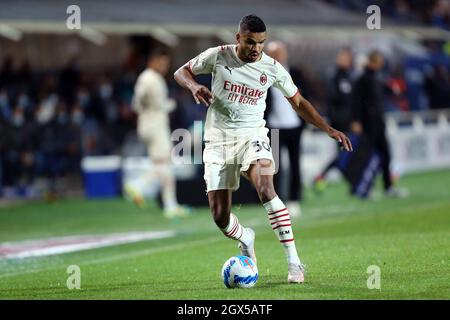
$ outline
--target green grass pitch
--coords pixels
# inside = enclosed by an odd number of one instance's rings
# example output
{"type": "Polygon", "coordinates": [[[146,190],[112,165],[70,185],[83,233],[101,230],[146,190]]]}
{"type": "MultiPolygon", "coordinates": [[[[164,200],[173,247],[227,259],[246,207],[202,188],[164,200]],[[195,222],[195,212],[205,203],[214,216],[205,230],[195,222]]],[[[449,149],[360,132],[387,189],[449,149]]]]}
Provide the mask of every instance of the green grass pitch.
{"type": "Polygon", "coordinates": [[[268,223],[263,207],[234,204],[233,210],[243,225],[253,227],[256,232],[256,249],[260,277],[255,287],[250,289],[228,289],[223,285],[220,275],[222,264],[230,257],[239,253],[236,243],[224,237],[214,224],[207,208],[195,209],[192,216],[177,223],[166,220],[153,202],[144,211],[121,199],[88,201],[84,200],[66,200],[53,203],[28,203],[0,209],[0,243],[72,235],[152,230],[176,230],[177,236],[168,239],[154,240],[45,257],[5,260],[0,260],[0,299],[270,299],[450,299],[450,170],[416,174],[403,177],[400,184],[408,188],[411,194],[407,199],[391,199],[381,196],[372,200],[364,201],[349,197],[344,183],[331,184],[320,198],[307,189],[301,220],[292,221],[300,257],[307,267],[306,282],[301,285],[287,284],[287,266],[283,251],[268,223]],[[69,265],[79,265],[81,272],[81,290],[69,290],[65,284],[69,275],[65,272],[69,265]],[[371,265],[379,266],[381,271],[381,289],[367,288],[367,268],[371,265]]]}

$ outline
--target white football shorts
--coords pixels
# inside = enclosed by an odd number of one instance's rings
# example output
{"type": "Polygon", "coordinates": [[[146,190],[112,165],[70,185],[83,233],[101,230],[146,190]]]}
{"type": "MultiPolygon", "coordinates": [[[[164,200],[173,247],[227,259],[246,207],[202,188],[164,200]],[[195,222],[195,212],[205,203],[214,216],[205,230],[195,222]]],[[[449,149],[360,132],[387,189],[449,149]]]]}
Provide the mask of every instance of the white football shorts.
{"type": "Polygon", "coordinates": [[[235,139],[234,141],[220,142],[212,142],[206,141],[205,149],[203,154],[204,168],[204,179],[206,183],[207,192],[217,190],[227,189],[235,191],[239,188],[241,173],[245,172],[249,169],[250,165],[255,163],[259,159],[269,159],[272,163],[272,167],[267,174],[274,174],[274,160],[269,138],[265,135],[260,134],[255,136],[249,136],[235,139]]]}
{"type": "Polygon", "coordinates": [[[157,126],[145,127],[138,127],[138,134],[141,140],[146,144],[147,148],[148,154],[153,161],[163,160],[166,161],[171,159],[172,142],[170,135],[170,129],[168,125],[164,123],[157,126]]]}

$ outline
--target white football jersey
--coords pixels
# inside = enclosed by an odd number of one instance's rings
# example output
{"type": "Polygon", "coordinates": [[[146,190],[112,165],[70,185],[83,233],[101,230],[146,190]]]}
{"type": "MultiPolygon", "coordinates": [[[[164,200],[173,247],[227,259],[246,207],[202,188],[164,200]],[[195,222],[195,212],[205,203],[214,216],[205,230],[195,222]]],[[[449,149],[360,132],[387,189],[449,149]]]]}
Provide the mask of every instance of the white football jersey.
{"type": "Polygon", "coordinates": [[[169,121],[168,114],[170,112],[175,108],[176,104],[175,100],[169,98],[168,88],[165,80],[163,76],[154,70],[147,68],[138,77],[135,85],[133,98],[132,102],[132,106],[139,116],[138,121],[138,128],[155,128],[162,124],[167,125],[169,121]]]}
{"type": "Polygon", "coordinates": [[[285,97],[292,97],[297,93],[298,89],[293,82],[290,75],[281,64],[263,52],[260,60],[251,63],[242,61],[237,55],[237,45],[225,45],[207,49],[189,62],[189,68],[194,75],[212,73],[212,88],[213,100],[207,112],[205,127],[205,140],[218,140],[229,137],[240,136],[252,134],[256,129],[265,127],[264,113],[266,106],[265,102],[268,89],[273,86],[279,89],[285,97]]]}

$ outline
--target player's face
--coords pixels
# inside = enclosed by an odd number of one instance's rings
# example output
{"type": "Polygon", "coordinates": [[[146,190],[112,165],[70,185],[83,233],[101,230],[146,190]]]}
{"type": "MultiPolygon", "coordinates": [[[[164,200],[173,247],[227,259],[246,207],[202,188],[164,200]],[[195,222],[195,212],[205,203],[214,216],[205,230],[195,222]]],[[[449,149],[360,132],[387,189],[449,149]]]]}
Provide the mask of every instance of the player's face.
{"type": "Polygon", "coordinates": [[[168,72],[170,67],[170,58],[167,56],[161,56],[160,59],[162,60],[160,60],[162,71],[162,72],[165,76],[168,72]]]}
{"type": "Polygon", "coordinates": [[[342,68],[346,69],[350,69],[352,65],[352,55],[349,51],[345,50],[341,51],[340,51],[337,57],[337,65],[342,68]]]}
{"type": "Polygon", "coordinates": [[[384,60],[383,56],[379,55],[376,60],[377,61],[376,66],[377,64],[377,70],[379,70],[383,69],[384,65],[384,60]]]}
{"type": "Polygon", "coordinates": [[[164,76],[168,73],[170,66],[170,57],[164,55],[160,55],[162,56],[155,57],[153,61],[150,61],[150,66],[164,76]]]}
{"type": "Polygon", "coordinates": [[[247,31],[239,32],[236,37],[238,44],[238,55],[240,59],[246,62],[254,62],[259,60],[262,53],[265,41],[267,37],[265,32],[254,33],[247,31]]]}

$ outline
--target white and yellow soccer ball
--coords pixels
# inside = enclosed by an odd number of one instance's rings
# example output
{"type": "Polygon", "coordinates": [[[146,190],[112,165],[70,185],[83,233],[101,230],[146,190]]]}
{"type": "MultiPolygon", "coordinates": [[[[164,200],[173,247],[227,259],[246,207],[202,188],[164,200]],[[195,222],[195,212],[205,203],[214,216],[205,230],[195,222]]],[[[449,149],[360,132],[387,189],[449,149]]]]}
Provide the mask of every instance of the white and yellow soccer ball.
{"type": "Polygon", "coordinates": [[[249,288],[253,287],[256,283],[258,279],[258,270],[256,265],[252,259],[246,256],[233,256],[225,262],[222,268],[222,278],[224,283],[227,288],[249,288]]]}

